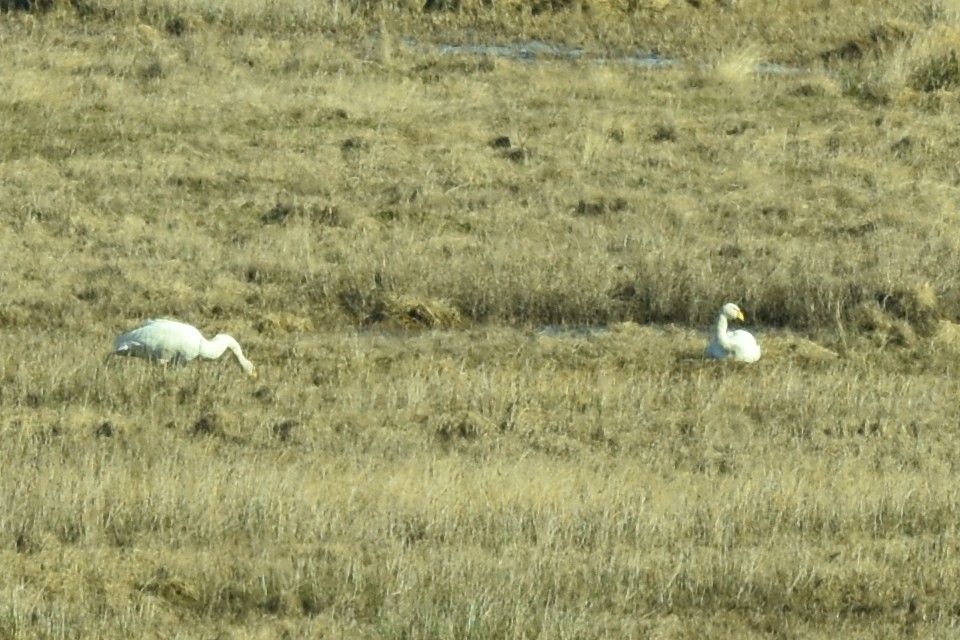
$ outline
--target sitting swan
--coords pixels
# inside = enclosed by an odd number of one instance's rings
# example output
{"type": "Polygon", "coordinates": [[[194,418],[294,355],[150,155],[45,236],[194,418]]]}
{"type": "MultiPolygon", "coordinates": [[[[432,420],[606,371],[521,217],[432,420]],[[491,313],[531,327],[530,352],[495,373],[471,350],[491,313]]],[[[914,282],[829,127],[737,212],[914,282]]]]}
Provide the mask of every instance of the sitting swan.
{"type": "Polygon", "coordinates": [[[231,350],[245,372],[253,378],[258,376],[253,364],[245,357],[237,341],[227,334],[219,334],[210,340],[205,339],[198,329],[188,324],[166,319],[151,319],[144,325],[121,335],[116,339],[113,354],[134,356],[144,358],[161,363],[190,361],[199,356],[205,359],[218,359],[227,349],[231,350]]]}
{"type": "Polygon", "coordinates": [[[720,359],[731,358],[737,361],[751,363],[758,361],[761,355],[761,350],[753,335],[744,330],[738,330],[728,331],[728,320],[745,320],[744,314],[736,304],[728,303],[722,307],[717,321],[715,334],[705,352],[706,357],[720,359]]]}

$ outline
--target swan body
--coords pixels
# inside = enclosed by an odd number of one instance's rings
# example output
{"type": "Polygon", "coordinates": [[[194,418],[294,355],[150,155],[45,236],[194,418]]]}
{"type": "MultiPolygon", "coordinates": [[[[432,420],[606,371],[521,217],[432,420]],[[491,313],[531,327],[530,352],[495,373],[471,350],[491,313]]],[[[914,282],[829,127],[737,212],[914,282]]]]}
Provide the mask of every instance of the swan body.
{"type": "Polygon", "coordinates": [[[730,358],[736,361],[748,363],[753,363],[759,360],[761,355],[761,350],[753,335],[744,330],[728,331],[728,321],[733,320],[744,320],[745,316],[736,304],[728,303],[722,307],[716,323],[715,333],[704,354],[709,358],[722,359],[730,358]]]}
{"type": "Polygon", "coordinates": [[[199,330],[191,325],[167,319],[150,319],[142,326],[120,335],[115,341],[113,354],[139,357],[160,363],[189,361],[199,357],[205,359],[218,359],[229,348],[245,372],[252,377],[257,378],[256,368],[244,355],[240,346],[234,338],[225,334],[219,334],[209,340],[205,339],[199,330]]]}

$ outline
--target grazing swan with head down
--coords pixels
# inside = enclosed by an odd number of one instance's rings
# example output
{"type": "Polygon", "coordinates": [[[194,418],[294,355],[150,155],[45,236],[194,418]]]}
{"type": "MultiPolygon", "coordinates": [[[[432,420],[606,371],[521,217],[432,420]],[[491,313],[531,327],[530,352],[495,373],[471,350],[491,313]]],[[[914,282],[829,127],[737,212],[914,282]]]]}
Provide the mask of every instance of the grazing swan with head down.
{"type": "Polygon", "coordinates": [[[210,340],[205,339],[198,329],[188,324],[166,319],[151,319],[144,325],[121,335],[116,339],[113,354],[139,357],[160,363],[189,361],[199,357],[206,359],[217,359],[228,349],[233,353],[240,365],[247,374],[254,378],[258,375],[254,366],[244,355],[240,346],[234,338],[225,334],[219,334],[210,340]]]}
{"type": "Polygon", "coordinates": [[[728,331],[728,320],[744,320],[745,316],[736,304],[728,303],[722,307],[716,324],[715,333],[705,352],[706,356],[710,358],[722,359],[731,358],[739,362],[752,363],[758,361],[761,355],[761,350],[753,335],[744,330],[739,330],[728,331]]]}

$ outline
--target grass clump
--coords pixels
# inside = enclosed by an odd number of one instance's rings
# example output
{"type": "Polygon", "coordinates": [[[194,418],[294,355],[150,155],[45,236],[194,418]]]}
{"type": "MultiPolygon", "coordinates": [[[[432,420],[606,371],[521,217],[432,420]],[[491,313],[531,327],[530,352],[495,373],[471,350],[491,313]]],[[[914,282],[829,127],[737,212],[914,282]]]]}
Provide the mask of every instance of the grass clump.
{"type": "Polygon", "coordinates": [[[423,300],[415,296],[405,295],[393,295],[387,294],[375,302],[369,314],[362,318],[361,324],[368,325],[384,325],[396,328],[453,328],[460,324],[461,318],[459,310],[446,301],[438,300],[423,300]]]}

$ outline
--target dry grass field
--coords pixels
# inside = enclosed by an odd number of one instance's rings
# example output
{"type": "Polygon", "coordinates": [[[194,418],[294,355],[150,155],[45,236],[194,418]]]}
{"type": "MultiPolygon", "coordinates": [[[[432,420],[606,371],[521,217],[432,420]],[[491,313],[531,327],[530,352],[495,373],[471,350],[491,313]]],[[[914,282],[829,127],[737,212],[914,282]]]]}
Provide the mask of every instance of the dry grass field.
{"type": "Polygon", "coordinates": [[[960,2],[706,0],[482,1],[85,0],[0,4],[0,638],[857,638],[955,638],[960,621],[960,146],[960,2]],[[166,366],[107,356],[116,335],[156,315],[235,335],[261,374],[253,381],[231,360],[166,366]],[[755,366],[703,360],[709,324],[726,301],[740,303],[765,352],[755,366]],[[444,50],[443,45],[533,43],[577,47],[580,57],[542,54],[535,59],[444,50]],[[655,52],[674,64],[640,64],[629,56],[655,52]]]}

